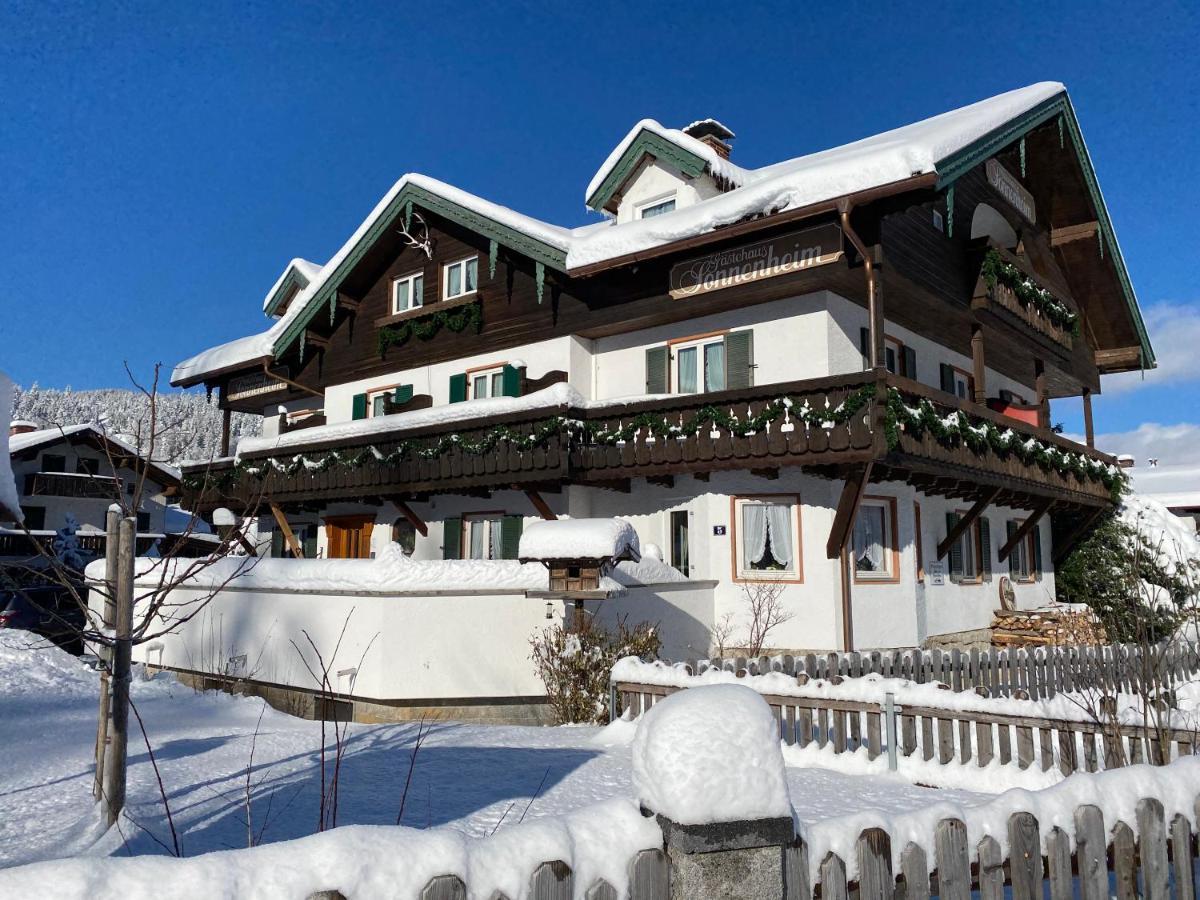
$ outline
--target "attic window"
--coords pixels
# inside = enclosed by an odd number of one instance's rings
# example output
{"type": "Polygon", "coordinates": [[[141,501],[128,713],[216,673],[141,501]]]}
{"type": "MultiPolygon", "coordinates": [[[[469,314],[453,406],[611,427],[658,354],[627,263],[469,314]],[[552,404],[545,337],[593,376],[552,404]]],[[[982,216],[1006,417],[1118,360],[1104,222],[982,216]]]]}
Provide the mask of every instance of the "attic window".
{"type": "Polygon", "coordinates": [[[637,218],[642,219],[650,218],[668,213],[672,211],[676,208],[676,200],[673,195],[664,199],[660,199],[639,205],[636,209],[637,218]]]}

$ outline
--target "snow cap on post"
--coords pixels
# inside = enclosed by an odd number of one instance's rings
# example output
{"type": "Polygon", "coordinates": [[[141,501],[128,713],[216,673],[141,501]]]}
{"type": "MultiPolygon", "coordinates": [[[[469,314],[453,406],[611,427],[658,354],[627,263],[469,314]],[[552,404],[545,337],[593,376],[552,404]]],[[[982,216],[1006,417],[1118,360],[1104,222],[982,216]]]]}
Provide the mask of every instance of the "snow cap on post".
{"type": "Polygon", "coordinates": [[[623,560],[640,558],[638,534],[629,521],[618,518],[580,518],[540,521],[527,525],[521,536],[518,555],[521,560],[593,559],[623,560]]]}
{"type": "Polygon", "coordinates": [[[682,826],[767,819],[792,818],[778,724],[770,707],[759,693],[740,685],[722,684],[683,689],[654,704],[642,717],[632,747],[633,780],[637,797],[645,808],[682,826]]]}

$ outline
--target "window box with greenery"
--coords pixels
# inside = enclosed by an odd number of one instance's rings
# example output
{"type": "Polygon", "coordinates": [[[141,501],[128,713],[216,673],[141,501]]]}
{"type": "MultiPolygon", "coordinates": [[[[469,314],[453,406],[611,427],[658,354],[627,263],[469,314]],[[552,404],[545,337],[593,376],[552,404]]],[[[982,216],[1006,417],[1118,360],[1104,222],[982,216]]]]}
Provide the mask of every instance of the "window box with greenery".
{"type": "Polygon", "coordinates": [[[800,498],[795,495],[763,495],[747,497],[735,497],[731,499],[733,562],[734,581],[773,581],[801,583],[803,579],[799,520],[800,498]]]}
{"type": "Polygon", "coordinates": [[[896,583],[899,579],[899,564],[897,502],[893,497],[868,497],[863,498],[856,516],[852,537],[852,559],[855,583],[896,583]]]}

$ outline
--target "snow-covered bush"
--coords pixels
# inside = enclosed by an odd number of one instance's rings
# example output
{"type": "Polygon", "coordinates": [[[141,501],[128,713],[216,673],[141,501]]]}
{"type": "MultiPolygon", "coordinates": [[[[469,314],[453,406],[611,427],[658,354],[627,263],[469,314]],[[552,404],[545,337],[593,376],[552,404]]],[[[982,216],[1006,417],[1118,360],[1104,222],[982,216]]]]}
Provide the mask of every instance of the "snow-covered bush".
{"type": "Polygon", "coordinates": [[[617,660],[627,656],[636,656],[648,660],[656,658],[661,644],[656,628],[644,622],[630,628],[624,618],[618,621],[615,633],[596,623],[591,615],[579,614],[570,627],[552,626],[531,640],[533,662],[545,687],[557,722],[606,724],[609,717],[609,673],[617,660]]]}

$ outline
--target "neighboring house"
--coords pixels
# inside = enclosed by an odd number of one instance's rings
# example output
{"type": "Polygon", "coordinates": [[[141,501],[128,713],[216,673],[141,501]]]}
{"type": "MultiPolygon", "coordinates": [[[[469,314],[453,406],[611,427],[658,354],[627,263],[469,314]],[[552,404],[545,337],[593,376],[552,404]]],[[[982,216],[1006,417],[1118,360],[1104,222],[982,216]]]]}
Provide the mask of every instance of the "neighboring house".
{"type": "MultiPolygon", "coordinates": [[[[89,555],[102,553],[106,511],[113,502],[132,502],[138,478],[145,476],[140,502],[135,512],[141,552],[147,549],[156,537],[187,529],[180,526],[178,510],[169,506],[179,494],[179,472],[171,466],[143,459],[133,445],[91,423],[41,428],[35,422],[14,420],[7,431],[8,452],[5,461],[11,464],[24,525],[35,537],[50,538],[63,527],[78,527],[80,548],[89,555]]],[[[33,551],[11,515],[0,516],[0,557],[28,557],[33,551]]]]}
{"type": "Polygon", "coordinates": [[[276,531],[275,555],[367,558],[397,540],[415,559],[515,558],[524,523],[537,518],[624,516],[685,575],[716,583],[699,625],[709,629],[726,613],[743,614],[746,589],[777,582],[793,618],[771,633],[773,645],[798,649],[864,649],[984,637],[1009,580],[1019,608],[1038,607],[1054,597],[1054,564],[1113,498],[1115,460],[1091,447],[1090,404],[1104,374],[1155,366],[1153,352],[1071,103],[1060,84],[1031,86],[852,144],[753,170],[730,160],[731,131],[709,119],[678,130],[643,120],[612,151],[585,191],[586,203],[605,219],[577,229],[544,223],[422,175],[402,177],[325,266],[292,260],[264,300],[270,329],[203,352],[176,367],[171,383],[217,391],[222,408],[263,415],[264,433],[212,465],[184,469],[184,503],[191,508],[265,512],[259,528],[276,531]],[[1050,431],[1051,400],[1082,395],[1090,428],[1085,446],[1050,431]]]}
{"type": "Polygon", "coordinates": [[[1130,460],[1125,468],[1134,489],[1139,494],[1159,502],[1175,515],[1187,521],[1194,530],[1200,532],[1200,464],[1161,464],[1154,459],[1145,467],[1137,466],[1130,460]]]}

